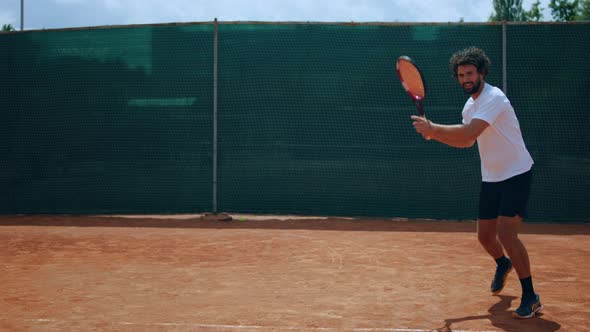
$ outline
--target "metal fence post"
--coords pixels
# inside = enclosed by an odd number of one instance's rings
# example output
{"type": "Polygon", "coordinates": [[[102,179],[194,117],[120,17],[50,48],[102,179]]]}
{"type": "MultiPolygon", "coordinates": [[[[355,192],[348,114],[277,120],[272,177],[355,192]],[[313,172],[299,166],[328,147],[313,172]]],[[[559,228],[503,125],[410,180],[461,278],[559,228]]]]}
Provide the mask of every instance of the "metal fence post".
{"type": "Polygon", "coordinates": [[[24,27],[24,0],[21,0],[21,20],[20,24],[21,22],[20,30],[23,31],[24,27]]]}
{"type": "Polygon", "coordinates": [[[212,165],[213,169],[212,180],[212,212],[217,214],[217,146],[218,142],[217,133],[217,85],[218,74],[217,72],[218,62],[218,22],[216,17],[214,23],[214,34],[213,75],[213,148],[212,165]]]}
{"type": "Polygon", "coordinates": [[[507,34],[507,25],[506,20],[502,21],[502,84],[503,84],[502,88],[503,92],[507,95],[507,34]]]}

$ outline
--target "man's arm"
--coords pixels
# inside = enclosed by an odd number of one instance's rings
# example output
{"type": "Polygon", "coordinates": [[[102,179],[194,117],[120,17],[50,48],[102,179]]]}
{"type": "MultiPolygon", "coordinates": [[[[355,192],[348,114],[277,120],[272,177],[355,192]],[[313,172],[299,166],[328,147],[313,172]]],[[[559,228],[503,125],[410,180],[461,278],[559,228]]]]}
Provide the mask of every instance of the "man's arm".
{"type": "Polygon", "coordinates": [[[413,124],[417,132],[427,139],[433,139],[450,146],[460,148],[471,147],[475,142],[477,138],[489,125],[487,122],[479,119],[473,119],[469,124],[445,125],[433,123],[425,118],[416,116],[412,116],[413,124]]]}

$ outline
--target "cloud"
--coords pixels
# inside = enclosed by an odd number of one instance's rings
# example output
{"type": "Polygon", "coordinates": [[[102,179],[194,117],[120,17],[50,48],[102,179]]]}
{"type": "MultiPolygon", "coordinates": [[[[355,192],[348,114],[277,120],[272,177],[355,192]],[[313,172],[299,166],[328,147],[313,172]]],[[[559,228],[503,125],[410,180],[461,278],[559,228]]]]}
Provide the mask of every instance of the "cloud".
{"type": "MultiPolygon", "coordinates": [[[[492,0],[479,1],[467,0],[340,0],[25,0],[25,29],[80,27],[102,25],[144,24],[157,23],[211,21],[216,17],[221,21],[269,21],[370,22],[457,22],[462,19],[467,22],[485,22],[493,11],[492,0]]],[[[20,25],[20,0],[0,0],[0,24],[20,25]]],[[[523,6],[528,10],[534,0],[525,0],[523,6]]],[[[549,0],[542,0],[542,6],[546,8],[549,0]]]]}
{"type": "Polygon", "coordinates": [[[5,24],[10,24],[16,29],[20,29],[20,4],[17,9],[16,6],[14,9],[10,7],[6,6],[7,7],[0,7],[0,26],[4,25],[5,24]]]}
{"type": "MultiPolygon", "coordinates": [[[[93,3],[94,13],[102,13],[111,18],[121,17],[121,22],[106,24],[131,24],[206,21],[211,21],[216,17],[222,21],[292,21],[359,22],[390,21],[413,22],[437,22],[458,21],[462,17],[477,21],[481,17],[485,20],[491,11],[491,4],[485,5],[474,5],[471,0],[424,1],[406,0],[367,0],[363,1],[349,0],[300,0],[296,1],[276,0],[165,0],[100,0],[80,2],[82,0],[54,0],[62,3],[63,8],[68,2],[70,9],[76,12],[76,8],[87,7],[89,2],[93,3]],[[486,14],[481,16],[482,11],[486,14]]],[[[86,13],[80,12],[76,16],[84,17],[86,13]]],[[[103,17],[102,21],[113,21],[103,17]]]]}

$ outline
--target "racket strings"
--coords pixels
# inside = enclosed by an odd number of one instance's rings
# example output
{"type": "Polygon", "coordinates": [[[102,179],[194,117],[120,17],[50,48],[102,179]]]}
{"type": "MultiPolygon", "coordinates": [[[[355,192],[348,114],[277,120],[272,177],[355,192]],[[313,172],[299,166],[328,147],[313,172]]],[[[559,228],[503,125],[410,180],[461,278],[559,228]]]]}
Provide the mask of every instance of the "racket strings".
{"type": "Polygon", "coordinates": [[[418,69],[411,63],[407,61],[400,61],[398,64],[398,68],[403,86],[407,92],[420,99],[423,99],[425,95],[425,90],[423,80],[421,75],[418,69]]]}

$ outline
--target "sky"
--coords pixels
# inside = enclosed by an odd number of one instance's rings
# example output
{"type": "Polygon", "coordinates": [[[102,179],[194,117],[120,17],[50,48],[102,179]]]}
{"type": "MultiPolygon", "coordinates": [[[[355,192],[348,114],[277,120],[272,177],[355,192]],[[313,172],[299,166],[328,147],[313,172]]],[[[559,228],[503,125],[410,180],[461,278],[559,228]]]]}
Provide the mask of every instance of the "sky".
{"type": "MultiPolygon", "coordinates": [[[[493,11],[492,0],[24,0],[24,30],[84,27],[94,26],[183,22],[209,22],[216,18],[220,21],[263,21],[278,22],[282,21],[313,22],[458,22],[462,19],[466,22],[485,22],[493,11]]],[[[21,0],[0,0],[0,25],[11,24],[15,29],[20,30],[21,0]]],[[[535,0],[523,0],[523,7],[528,10],[535,0]]],[[[551,20],[550,12],[545,9],[544,20],[551,20]]],[[[549,0],[541,0],[541,6],[547,9],[549,0]]]]}

